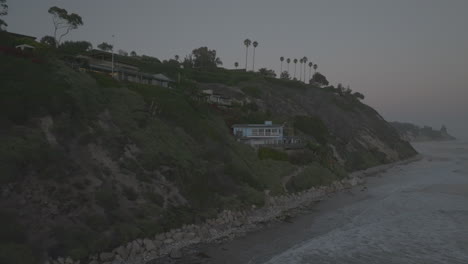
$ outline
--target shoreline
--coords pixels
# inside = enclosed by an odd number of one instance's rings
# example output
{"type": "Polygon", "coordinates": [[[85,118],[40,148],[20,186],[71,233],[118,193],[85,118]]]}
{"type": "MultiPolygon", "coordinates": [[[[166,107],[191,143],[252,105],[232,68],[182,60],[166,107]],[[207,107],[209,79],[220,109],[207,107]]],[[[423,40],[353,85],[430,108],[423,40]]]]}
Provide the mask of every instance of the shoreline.
{"type": "MultiPolygon", "coordinates": [[[[365,178],[384,172],[394,167],[414,162],[423,159],[422,154],[417,154],[411,158],[350,173],[346,178],[332,183],[328,186],[313,187],[302,192],[287,194],[280,196],[271,196],[265,191],[265,205],[259,209],[254,207],[241,211],[223,210],[216,218],[210,219],[199,225],[186,225],[151,237],[136,239],[107,252],[103,252],[90,256],[89,264],[146,264],[169,263],[220,263],[218,262],[206,262],[211,258],[203,252],[202,248],[217,248],[219,244],[237,240],[265,230],[303,217],[312,216],[316,205],[328,198],[335,197],[353,190],[366,183],[365,178]]],[[[46,263],[80,263],[68,257],[46,261],[46,263]]],[[[324,210],[332,210],[337,207],[333,206],[324,210]]],[[[261,241],[267,241],[278,237],[272,237],[261,241]]],[[[224,259],[225,255],[221,254],[220,259],[224,259]]],[[[364,186],[361,192],[368,188],[364,186]]],[[[240,263],[238,262],[222,262],[226,263],[240,263]]],[[[293,237],[288,241],[294,241],[293,237]]]]}
{"type": "MultiPolygon", "coordinates": [[[[353,172],[349,174],[348,178],[339,182],[334,182],[328,189],[324,186],[317,188],[313,188],[300,193],[298,196],[311,191],[324,190],[322,194],[318,196],[312,197],[312,199],[304,200],[280,211],[273,215],[268,216],[264,221],[255,222],[248,226],[241,227],[226,236],[221,236],[210,241],[202,241],[169,251],[164,255],[154,259],[144,262],[145,264],[168,263],[216,263],[211,261],[214,259],[224,259],[227,249],[231,246],[224,247],[222,243],[230,243],[240,239],[249,239],[249,237],[267,230],[271,230],[277,228],[281,225],[287,225],[301,218],[305,218],[308,223],[311,217],[315,216],[314,212],[318,211],[314,208],[322,201],[339,195],[361,187],[366,184],[365,178],[372,177],[377,174],[382,173],[397,166],[409,164],[421,160],[424,156],[420,154],[416,155],[407,159],[387,164],[380,165],[363,170],[353,172]],[[342,182],[348,180],[348,185],[342,182]]],[[[337,208],[333,207],[325,210],[333,210],[337,208]]],[[[368,187],[364,186],[360,191],[364,190],[368,187]]],[[[266,208],[255,209],[259,211],[266,208]]],[[[298,195],[291,194],[293,197],[298,195]]],[[[228,261],[224,263],[232,263],[228,261]]]]}

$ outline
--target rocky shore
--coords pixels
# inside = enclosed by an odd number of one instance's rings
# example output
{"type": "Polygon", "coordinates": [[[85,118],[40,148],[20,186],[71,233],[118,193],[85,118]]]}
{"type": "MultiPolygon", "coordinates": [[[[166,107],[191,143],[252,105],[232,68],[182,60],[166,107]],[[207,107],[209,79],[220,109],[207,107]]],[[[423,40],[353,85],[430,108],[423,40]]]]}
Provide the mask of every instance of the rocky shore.
{"type": "MultiPolygon", "coordinates": [[[[333,182],[330,186],[325,186],[314,188],[298,193],[272,197],[266,190],[265,194],[265,206],[261,208],[253,208],[243,211],[234,211],[226,210],[222,212],[215,218],[211,219],[200,225],[188,225],[151,237],[138,239],[118,247],[111,251],[90,256],[89,264],[135,264],[158,263],[161,258],[167,257],[175,259],[182,257],[181,249],[201,243],[212,243],[237,237],[259,228],[266,223],[284,219],[290,217],[291,211],[308,206],[323,199],[329,194],[345,190],[364,183],[364,178],[388,169],[394,166],[411,162],[421,158],[417,156],[407,160],[371,168],[366,170],[353,173],[347,178],[342,180],[333,182]]],[[[45,264],[80,264],[80,261],[75,261],[68,257],[45,261],[45,264]]]]}

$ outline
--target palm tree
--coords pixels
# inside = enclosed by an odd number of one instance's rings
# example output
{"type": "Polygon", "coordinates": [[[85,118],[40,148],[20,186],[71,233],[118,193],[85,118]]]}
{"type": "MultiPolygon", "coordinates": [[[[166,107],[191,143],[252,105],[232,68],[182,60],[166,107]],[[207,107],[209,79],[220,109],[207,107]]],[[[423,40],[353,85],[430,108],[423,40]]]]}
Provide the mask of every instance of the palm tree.
{"type": "Polygon", "coordinates": [[[252,68],[254,72],[255,70],[255,49],[258,45],[258,43],[259,42],[255,41],[252,43],[253,47],[253,64],[252,68]]]}
{"type": "Polygon", "coordinates": [[[178,63],[180,57],[178,56],[180,55],[175,55],[174,58],[178,63]]]}
{"type": "Polygon", "coordinates": [[[295,65],[294,68],[294,80],[296,77],[296,68],[298,60],[295,58],[293,61],[295,65]]]}
{"type": "Polygon", "coordinates": [[[235,62],[234,65],[236,69],[238,68],[239,64],[238,62],[235,62]]]}
{"type": "Polygon", "coordinates": [[[280,58],[281,63],[280,66],[280,74],[282,71],[282,64],[284,60],[284,58],[282,55],[280,58]]]}
{"type": "Polygon", "coordinates": [[[300,76],[299,81],[302,81],[302,70],[303,58],[301,58],[300,60],[299,58],[300,66],[300,76]]]}
{"type": "Polygon", "coordinates": [[[244,44],[246,47],[246,52],[245,67],[245,71],[247,71],[247,67],[248,53],[248,49],[251,44],[251,40],[250,39],[246,39],[244,40],[244,44]]]}
{"type": "Polygon", "coordinates": [[[304,83],[306,82],[306,64],[308,60],[308,59],[305,55],[303,58],[304,67],[303,65],[303,71],[304,71],[303,75],[304,83]]]}
{"type": "Polygon", "coordinates": [[[313,64],[312,62],[309,62],[308,67],[309,65],[309,80],[308,80],[310,83],[311,76],[311,72],[313,64]]]}
{"type": "Polygon", "coordinates": [[[316,64],[313,65],[314,71],[315,72],[316,72],[318,67],[318,65],[316,64]]]}
{"type": "Polygon", "coordinates": [[[288,66],[287,70],[288,68],[287,72],[289,73],[289,65],[291,61],[290,57],[289,59],[288,57],[286,60],[288,66]]]}

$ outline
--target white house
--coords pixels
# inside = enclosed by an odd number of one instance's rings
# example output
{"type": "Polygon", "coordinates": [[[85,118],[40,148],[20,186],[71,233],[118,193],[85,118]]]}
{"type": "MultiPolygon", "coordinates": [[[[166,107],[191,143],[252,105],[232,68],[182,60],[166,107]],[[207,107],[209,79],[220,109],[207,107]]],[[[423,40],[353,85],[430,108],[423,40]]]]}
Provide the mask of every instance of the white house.
{"type": "Polygon", "coordinates": [[[233,134],[241,141],[245,143],[254,146],[263,145],[267,145],[284,144],[283,128],[284,129],[283,125],[274,124],[270,121],[265,121],[264,124],[236,124],[232,126],[233,130],[233,134]]]}

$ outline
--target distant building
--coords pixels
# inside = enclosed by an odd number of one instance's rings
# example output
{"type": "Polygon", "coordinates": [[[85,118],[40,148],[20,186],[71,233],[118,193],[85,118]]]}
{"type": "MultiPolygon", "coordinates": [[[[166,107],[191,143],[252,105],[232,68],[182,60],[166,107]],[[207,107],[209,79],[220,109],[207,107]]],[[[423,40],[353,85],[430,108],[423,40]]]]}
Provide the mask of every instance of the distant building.
{"type": "Polygon", "coordinates": [[[122,81],[127,81],[137,83],[153,85],[158,85],[164,87],[169,87],[174,81],[162,74],[153,74],[141,72],[139,68],[135,65],[131,64],[127,62],[122,62],[114,53],[114,61],[112,64],[112,53],[97,50],[93,50],[89,55],[85,56],[79,56],[80,59],[86,59],[88,62],[89,68],[94,71],[103,72],[113,74],[113,78],[122,81]]]}
{"type": "Polygon", "coordinates": [[[34,41],[37,39],[36,37],[32,36],[25,35],[11,32],[3,31],[5,33],[12,37],[19,39],[26,39],[34,41]]]}
{"type": "Polygon", "coordinates": [[[35,50],[35,47],[30,45],[24,44],[20,44],[22,45],[17,45],[15,48],[24,52],[25,51],[31,52],[35,50]]]}
{"type": "Polygon", "coordinates": [[[214,93],[213,90],[209,89],[201,91],[206,98],[206,101],[217,105],[224,106],[228,107],[232,105],[232,98],[229,97],[218,93],[214,93]]]}
{"type": "Polygon", "coordinates": [[[276,125],[269,121],[265,121],[264,124],[236,124],[232,126],[234,136],[238,138],[240,141],[253,146],[260,145],[269,145],[282,144],[284,143],[283,130],[283,125],[276,125]]]}

